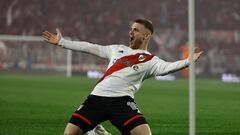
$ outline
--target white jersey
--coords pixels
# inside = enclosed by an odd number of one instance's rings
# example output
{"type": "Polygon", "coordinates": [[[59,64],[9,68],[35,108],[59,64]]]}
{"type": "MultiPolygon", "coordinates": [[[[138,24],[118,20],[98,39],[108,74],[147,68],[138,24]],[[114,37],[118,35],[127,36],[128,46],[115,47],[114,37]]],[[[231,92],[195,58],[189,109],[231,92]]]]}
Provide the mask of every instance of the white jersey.
{"type": "Polygon", "coordinates": [[[174,62],[167,62],[163,60],[158,57],[153,55],[147,51],[143,50],[135,50],[128,47],[124,45],[113,45],[103,46],[96,44],[88,43],[90,42],[72,41],[66,40],[62,38],[58,44],[63,47],[68,49],[90,53],[109,60],[109,63],[104,77],[100,79],[100,80],[95,87],[91,93],[93,95],[108,97],[113,97],[130,96],[134,99],[134,95],[139,89],[143,83],[144,80],[151,77],[159,75],[165,75],[182,69],[188,66],[189,64],[188,60],[182,60],[174,62]]]}

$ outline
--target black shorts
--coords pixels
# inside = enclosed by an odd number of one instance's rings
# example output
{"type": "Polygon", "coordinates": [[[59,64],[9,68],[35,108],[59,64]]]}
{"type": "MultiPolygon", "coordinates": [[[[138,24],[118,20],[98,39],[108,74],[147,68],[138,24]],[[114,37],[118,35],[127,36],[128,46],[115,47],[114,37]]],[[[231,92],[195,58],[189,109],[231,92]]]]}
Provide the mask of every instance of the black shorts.
{"type": "Polygon", "coordinates": [[[92,95],[90,95],[80,107],[72,115],[70,122],[71,123],[79,127],[84,131],[82,132],[86,132],[93,129],[96,125],[107,120],[108,120],[115,126],[116,126],[123,135],[127,135],[130,134],[131,129],[139,125],[147,123],[144,117],[139,111],[136,105],[136,104],[132,98],[128,96],[120,97],[104,97],[92,95]]]}

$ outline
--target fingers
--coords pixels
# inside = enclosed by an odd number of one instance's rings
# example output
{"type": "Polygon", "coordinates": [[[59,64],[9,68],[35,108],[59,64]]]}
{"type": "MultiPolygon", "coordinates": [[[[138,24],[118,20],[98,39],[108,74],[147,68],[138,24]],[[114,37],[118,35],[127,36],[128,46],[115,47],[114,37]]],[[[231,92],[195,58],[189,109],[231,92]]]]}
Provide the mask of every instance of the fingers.
{"type": "Polygon", "coordinates": [[[204,51],[201,51],[197,53],[199,56],[200,57],[203,52],[204,51]]]}
{"type": "Polygon", "coordinates": [[[44,31],[42,34],[43,39],[48,42],[55,45],[58,43],[57,35],[52,33],[48,31],[44,31]]]}
{"type": "Polygon", "coordinates": [[[50,39],[52,35],[50,32],[46,31],[45,30],[42,34],[42,37],[46,40],[50,40],[50,39]]]}
{"type": "Polygon", "coordinates": [[[195,53],[201,52],[203,51],[199,48],[197,46],[194,50],[195,53]]]}
{"type": "Polygon", "coordinates": [[[50,38],[48,36],[43,35],[41,36],[45,39],[43,40],[49,40],[50,38]]]}
{"type": "Polygon", "coordinates": [[[59,28],[56,28],[56,33],[58,33],[56,34],[61,33],[59,28]]]}
{"type": "Polygon", "coordinates": [[[59,28],[56,28],[57,38],[60,38],[61,40],[62,36],[62,35],[59,28]]]}
{"type": "Polygon", "coordinates": [[[46,31],[45,30],[42,34],[42,36],[47,37],[45,38],[50,38],[56,34],[53,34],[53,33],[46,31]]]}
{"type": "Polygon", "coordinates": [[[199,51],[201,52],[197,52],[196,55],[195,62],[198,61],[198,60],[203,52],[204,51],[199,51]]]}
{"type": "Polygon", "coordinates": [[[48,36],[51,36],[51,33],[49,31],[45,31],[41,34],[48,36]]]}
{"type": "Polygon", "coordinates": [[[50,39],[48,36],[42,35],[43,39],[49,41],[50,39]]]}

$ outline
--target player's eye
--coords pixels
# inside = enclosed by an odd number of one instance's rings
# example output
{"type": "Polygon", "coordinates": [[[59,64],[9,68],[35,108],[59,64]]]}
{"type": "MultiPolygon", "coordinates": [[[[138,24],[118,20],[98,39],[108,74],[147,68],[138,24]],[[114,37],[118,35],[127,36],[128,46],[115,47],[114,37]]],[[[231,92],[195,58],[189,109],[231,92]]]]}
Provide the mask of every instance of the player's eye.
{"type": "Polygon", "coordinates": [[[139,32],[139,29],[135,28],[133,28],[134,33],[135,32],[139,32]]]}

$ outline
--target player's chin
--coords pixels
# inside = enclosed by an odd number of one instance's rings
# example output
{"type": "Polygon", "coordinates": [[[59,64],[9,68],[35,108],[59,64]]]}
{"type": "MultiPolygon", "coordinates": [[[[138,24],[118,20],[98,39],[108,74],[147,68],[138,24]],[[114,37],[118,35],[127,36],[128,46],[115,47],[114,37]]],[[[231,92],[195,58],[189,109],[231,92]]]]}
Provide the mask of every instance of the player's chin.
{"type": "Polygon", "coordinates": [[[129,45],[133,45],[134,44],[134,40],[130,39],[129,41],[129,45]]]}

